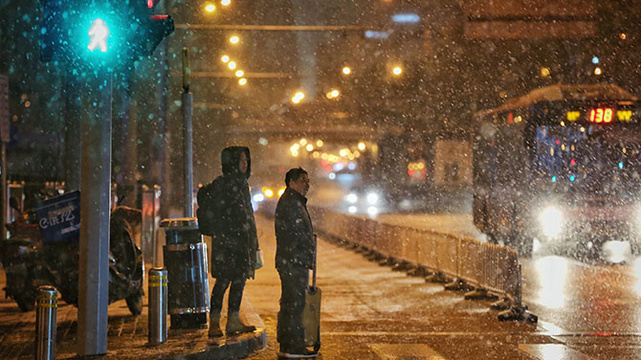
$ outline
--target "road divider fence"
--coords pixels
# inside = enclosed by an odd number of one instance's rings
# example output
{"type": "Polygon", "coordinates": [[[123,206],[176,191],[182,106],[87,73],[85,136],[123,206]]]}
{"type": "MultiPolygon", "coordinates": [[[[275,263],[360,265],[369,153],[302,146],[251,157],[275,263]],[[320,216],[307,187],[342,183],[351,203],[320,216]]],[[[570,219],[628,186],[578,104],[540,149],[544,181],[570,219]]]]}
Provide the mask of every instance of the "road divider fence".
{"type": "Polygon", "coordinates": [[[357,249],[369,258],[391,266],[396,270],[411,270],[411,274],[427,275],[426,280],[447,282],[446,289],[455,290],[469,290],[465,295],[466,299],[484,300],[501,299],[492,304],[493,309],[501,311],[498,316],[499,320],[511,320],[537,322],[537,317],[527,311],[527,307],[522,301],[522,287],[521,270],[517,252],[508,247],[450,234],[382,223],[370,218],[342,213],[325,208],[310,206],[309,209],[316,231],[341,243],[357,249]]]}

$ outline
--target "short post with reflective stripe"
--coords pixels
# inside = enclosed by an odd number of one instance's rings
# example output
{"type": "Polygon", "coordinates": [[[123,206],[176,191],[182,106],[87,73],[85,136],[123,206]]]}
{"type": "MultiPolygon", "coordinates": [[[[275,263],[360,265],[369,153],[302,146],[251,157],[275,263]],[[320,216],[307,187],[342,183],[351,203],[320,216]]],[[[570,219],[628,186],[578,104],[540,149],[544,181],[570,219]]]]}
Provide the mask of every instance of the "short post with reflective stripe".
{"type": "Polygon", "coordinates": [[[149,286],[148,329],[148,340],[149,344],[154,345],[162,344],[166,341],[167,337],[168,295],[167,285],[168,281],[167,270],[163,267],[152,267],[149,272],[149,286]]]}
{"type": "Polygon", "coordinates": [[[58,292],[55,287],[48,285],[39,286],[36,303],[36,347],[35,360],[51,360],[55,359],[56,351],[57,309],[58,305],[58,292]]]}

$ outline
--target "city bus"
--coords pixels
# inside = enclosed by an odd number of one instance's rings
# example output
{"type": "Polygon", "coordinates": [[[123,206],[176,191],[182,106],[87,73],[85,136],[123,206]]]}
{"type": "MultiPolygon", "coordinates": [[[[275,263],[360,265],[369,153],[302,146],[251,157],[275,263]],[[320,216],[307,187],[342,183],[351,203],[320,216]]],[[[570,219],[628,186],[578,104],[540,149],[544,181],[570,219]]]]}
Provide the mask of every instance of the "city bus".
{"type": "Polygon", "coordinates": [[[638,98],[616,85],[555,85],[537,89],[523,96],[506,101],[504,105],[475,114],[473,120],[475,131],[473,146],[473,217],[475,225],[493,242],[502,242],[527,256],[532,253],[533,243],[553,250],[598,249],[606,241],[627,241],[634,252],[638,252],[641,229],[641,118],[638,98]]]}

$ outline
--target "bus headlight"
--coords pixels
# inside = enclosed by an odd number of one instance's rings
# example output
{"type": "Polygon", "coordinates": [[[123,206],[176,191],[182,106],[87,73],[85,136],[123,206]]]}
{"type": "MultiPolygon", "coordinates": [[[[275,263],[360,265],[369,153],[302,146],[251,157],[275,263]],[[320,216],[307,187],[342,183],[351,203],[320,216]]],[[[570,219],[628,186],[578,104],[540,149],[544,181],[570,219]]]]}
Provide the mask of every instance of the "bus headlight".
{"type": "Polygon", "coordinates": [[[379,196],[377,193],[371,192],[367,194],[367,200],[369,204],[377,204],[379,200],[379,196]]]}
{"type": "Polygon", "coordinates": [[[356,203],[358,200],[358,196],[354,193],[349,193],[346,197],[346,201],[352,204],[356,203]]]}
{"type": "Polygon", "coordinates": [[[562,229],[563,217],[562,213],[556,208],[552,207],[548,207],[543,210],[539,216],[539,223],[541,228],[546,236],[552,238],[558,237],[560,234],[562,229]]]}

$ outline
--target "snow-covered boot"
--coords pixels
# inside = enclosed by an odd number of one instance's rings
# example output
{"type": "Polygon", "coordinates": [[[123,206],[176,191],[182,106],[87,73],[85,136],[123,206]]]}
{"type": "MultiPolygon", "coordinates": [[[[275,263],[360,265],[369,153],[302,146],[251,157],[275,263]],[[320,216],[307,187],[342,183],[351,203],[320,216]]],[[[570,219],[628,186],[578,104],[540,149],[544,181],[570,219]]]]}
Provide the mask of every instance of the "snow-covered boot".
{"type": "Polygon", "coordinates": [[[255,326],[247,325],[242,322],[237,311],[236,313],[229,313],[228,316],[226,328],[226,334],[231,335],[241,333],[247,333],[252,332],[257,329],[255,326]]]}
{"type": "Polygon", "coordinates": [[[223,333],[220,326],[220,315],[213,315],[215,316],[210,316],[209,331],[209,337],[213,338],[216,337],[222,337],[223,333]]]}

